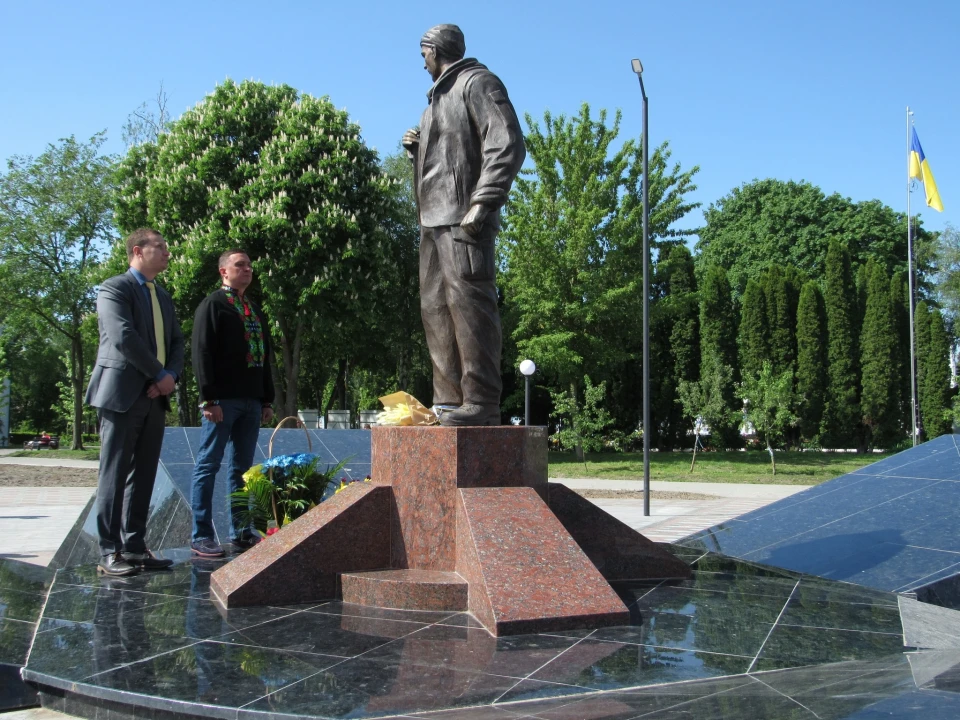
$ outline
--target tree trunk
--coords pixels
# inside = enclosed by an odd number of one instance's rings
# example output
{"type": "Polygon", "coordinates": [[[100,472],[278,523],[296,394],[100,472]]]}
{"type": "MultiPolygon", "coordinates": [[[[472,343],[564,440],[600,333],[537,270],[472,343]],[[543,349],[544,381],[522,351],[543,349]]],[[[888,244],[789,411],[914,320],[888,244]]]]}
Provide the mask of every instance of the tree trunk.
{"type": "Polygon", "coordinates": [[[699,434],[695,429],[694,433],[695,443],[694,441],[692,460],[689,473],[690,471],[691,475],[694,471],[698,443],[699,441],[699,434]]]}
{"type": "Polygon", "coordinates": [[[774,451],[770,444],[768,439],[767,444],[767,449],[770,456],[771,461],[772,465],[772,475],[775,476],[776,474],[776,467],[774,451]]]}
{"type": "MultiPolygon", "coordinates": [[[[175,388],[175,395],[177,406],[178,421],[181,427],[191,427],[197,424],[195,403],[191,403],[188,392],[186,377],[181,377],[175,388]]],[[[185,376],[188,371],[185,366],[184,375],[185,376]]]]}
{"type": "Polygon", "coordinates": [[[290,337],[290,333],[286,331],[285,324],[281,319],[281,330],[283,334],[283,348],[285,383],[286,392],[285,393],[284,416],[297,416],[297,394],[303,331],[304,330],[302,317],[298,315],[292,341],[290,337]]]}
{"type": "Polygon", "coordinates": [[[76,327],[76,332],[71,339],[71,379],[73,394],[73,427],[71,445],[70,450],[83,450],[82,439],[84,406],[83,401],[83,387],[85,378],[82,340],[79,329],[76,327]]]}
{"type": "MultiPolygon", "coordinates": [[[[571,417],[571,424],[572,424],[576,439],[575,452],[577,461],[582,462],[586,469],[585,456],[577,422],[575,415],[571,417]]],[[[577,386],[575,382],[570,382],[570,390],[572,398],[573,398],[575,407],[578,407],[578,403],[577,386]]]]}

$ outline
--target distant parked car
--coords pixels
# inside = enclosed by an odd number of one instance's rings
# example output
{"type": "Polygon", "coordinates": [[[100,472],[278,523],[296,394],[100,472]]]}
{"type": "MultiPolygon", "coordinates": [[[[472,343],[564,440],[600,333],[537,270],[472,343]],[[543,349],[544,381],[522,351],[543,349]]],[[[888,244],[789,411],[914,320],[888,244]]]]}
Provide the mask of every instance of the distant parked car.
{"type": "Polygon", "coordinates": [[[45,433],[42,435],[35,436],[35,438],[24,443],[24,449],[31,450],[39,450],[45,448],[54,450],[59,448],[59,436],[51,436],[45,433]]]}

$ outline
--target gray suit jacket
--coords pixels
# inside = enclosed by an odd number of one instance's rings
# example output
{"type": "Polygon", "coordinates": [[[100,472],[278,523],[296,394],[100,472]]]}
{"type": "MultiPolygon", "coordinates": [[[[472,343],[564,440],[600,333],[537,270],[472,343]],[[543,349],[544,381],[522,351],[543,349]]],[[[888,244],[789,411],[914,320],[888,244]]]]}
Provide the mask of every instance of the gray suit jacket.
{"type": "Polygon", "coordinates": [[[170,295],[157,284],[156,290],[163,317],[167,362],[163,367],[156,356],[151,308],[145,294],[136,277],[129,272],[109,278],[100,287],[97,300],[97,307],[100,338],[96,364],[92,372],[85,400],[91,406],[126,413],[158,374],[165,369],[181,378],[184,364],[184,342],[170,295]]]}

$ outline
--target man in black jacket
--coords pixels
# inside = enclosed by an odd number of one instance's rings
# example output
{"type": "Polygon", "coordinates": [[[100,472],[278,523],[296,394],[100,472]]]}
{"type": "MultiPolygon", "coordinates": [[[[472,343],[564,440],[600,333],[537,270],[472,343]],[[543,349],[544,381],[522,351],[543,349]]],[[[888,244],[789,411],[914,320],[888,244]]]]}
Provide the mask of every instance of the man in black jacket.
{"type": "Polygon", "coordinates": [[[526,155],[518,118],[501,81],[476,59],[464,58],[465,44],[462,32],[456,25],[440,25],[430,29],[421,40],[421,53],[434,83],[418,130],[409,130],[401,140],[414,162],[414,178],[421,229],[420,262],[421,312],[433,366],[434,405],[456,407],[440,414],[442,425],[499,425],[501,331],[495,282],[494,242],[500,226],[499,212],[526,155]]]}
{"type": "MultiPolygon", "coordinates": [[[[219,557],[225,553],[217,540],[212,520],[212,511],[215,477],[220,468],[225,448],[232,447],[228,478],[228,493],[243,488],[242,474],[251,468],[261,423],[270,421],[273,416],[272,404],[274,392],[269,363],[269,327],[262,313],[245,294],[254,277],[251,262],[245,251],[231,248],[220,256],[218,269],[224,286],[205,298],[195,313],[192,341],[193,359],[203,414],[201,441],[193,476],[192,501],[194,523],[191,547],[194,553],[203,557],[219,557]]],[[[231,542],[243,549],[260,539],[249,527],[239,526],[237,515],[231,512],[231,542]]]]}

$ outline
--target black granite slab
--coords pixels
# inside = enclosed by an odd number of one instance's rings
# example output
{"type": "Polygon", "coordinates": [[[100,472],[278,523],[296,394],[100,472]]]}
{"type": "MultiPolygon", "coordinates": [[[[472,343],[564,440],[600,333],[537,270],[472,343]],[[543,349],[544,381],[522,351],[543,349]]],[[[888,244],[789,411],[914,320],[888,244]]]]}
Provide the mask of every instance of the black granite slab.
{"type": "MultiPolygon", "coordinates": [[[[956,708],[960,650],[918,650],[904,645],[897,595],[676,546],[695,570],[692,580],[679,583],[618,583],[617,590],[630,606],[632,624],[616,628],[494,638],[467,613],[421,612],[365,608],[334,600],[294,607],[265,607],[220,611],[209,599],[209,574],[224,561],[199,561],[180,549],[171,571],[139,574],[122,582],[97,577],[92,565],[65,569],[56,576],[24,674],[41,688],[45,706],[88,717],[171,719],[197,717],[261,720],[386,717],[529,718],[837,718],[872,717],[871,708],[894,707],[902,717],[943,718],[956,708]],[[922,707],[927,714],[912,714],[909,707],[922,707]]],[[[913,623],[928,638],[933,621],[925,615],[913,623]]]]}
{"type": "Polygon", "coordinates": [[[960,608],[960,534],[956,532],[956,499],[960,490],[960,449],[955,435],[946,435],[679,541],[692,552],[712,551],[762,564],[882,590],[920,594],[944,606],[960,608]]]}

